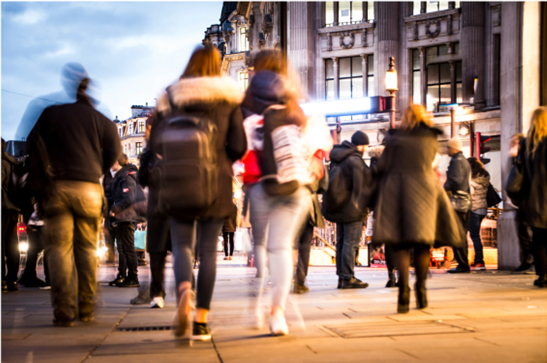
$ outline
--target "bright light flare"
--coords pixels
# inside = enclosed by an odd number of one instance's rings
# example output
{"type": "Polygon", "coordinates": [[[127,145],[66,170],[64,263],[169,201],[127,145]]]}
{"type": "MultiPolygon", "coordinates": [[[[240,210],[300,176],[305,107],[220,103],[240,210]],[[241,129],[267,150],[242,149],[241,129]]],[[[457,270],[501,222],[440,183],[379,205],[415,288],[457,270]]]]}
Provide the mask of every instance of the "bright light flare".
{"type": "Polygon", "coordinates": [[[300,104],[300,106],[307,116],[315,115],[336,116],[341,116],[361,114],[369,112],[371,108],[371,102],[370,98],[366,97],[365,98],[355,99],[350,99],[319,102],[311,102],[300,104]]]}
{"type": "Polygon", "coordinates": [[[19,248],[20,252],[26,253],[28,251],[29,245],[27,242],[20,242],[19,244],[19,248]]]}

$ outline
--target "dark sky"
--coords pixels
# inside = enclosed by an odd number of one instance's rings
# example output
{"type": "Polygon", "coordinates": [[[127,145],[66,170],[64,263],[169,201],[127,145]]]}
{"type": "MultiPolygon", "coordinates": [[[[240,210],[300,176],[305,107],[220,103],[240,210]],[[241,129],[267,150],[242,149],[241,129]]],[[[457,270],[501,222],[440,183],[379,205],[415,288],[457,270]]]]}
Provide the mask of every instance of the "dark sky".
{"type": "Polygon", "coordinates": [[[205,30],[212,24],[218,23],[222,6],[221,2],[201,2],[37,2],[33,3],[15,2],[2,2],[1,52],[1,70],[2,90],[1,97],[2,137],[7,140],[13,139],[17,127],[28,103],[36,97],[46,95],[63,90],[60,81],[61,69],[67,62],[78,62],[84,65],[91,78],[101,85],[99,110],[109,117],[123,119],[130,118],[130,105],[154,105],[159,94],[181,74],[192,51],[203,39],[205,30]]]}

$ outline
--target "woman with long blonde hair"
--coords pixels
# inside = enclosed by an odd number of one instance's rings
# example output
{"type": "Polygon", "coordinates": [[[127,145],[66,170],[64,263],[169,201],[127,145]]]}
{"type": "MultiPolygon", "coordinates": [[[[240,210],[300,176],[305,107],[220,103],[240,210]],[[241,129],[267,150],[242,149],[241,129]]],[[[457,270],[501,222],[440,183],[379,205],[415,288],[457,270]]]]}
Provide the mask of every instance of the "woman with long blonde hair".
{"type": "Polygon", "coordinates": [[[375,220],[373,237],[373,244],[378,245],[384,244],[393,248],[399,277],[398,313],[408,313],[410,300],[409,276],[410,250],[413,249],[416,272],[415,290],[418,310],[428,307],[425,283],[429,265],[431,247],[450,246],[461,247],[462,240],[458,220],[446,194],[439,183],[432,165],[438,150],[437,136],[441,134],[440,130],[433,128],[433,122],[421,105],[412,105],[405,111],[401,126],[397,129],[389,131],[384,151],[378,162],[375,176],[378,180],[378,194],[374,211],[375,220]]]}
{"type": "Polygon", "coordinates": [[[519,208],[522,220],[525,224],[531,227],[533,232],[533,247],[536,272],[538,279],[533,283],[537,286],[543,288],[547,287],[547,171],[547,107],[540,107],[533,112],[531,123],[526,139],[522,139],[520,143],[520,160],[524,160],[524,172],[523,199],[519,208]]]}

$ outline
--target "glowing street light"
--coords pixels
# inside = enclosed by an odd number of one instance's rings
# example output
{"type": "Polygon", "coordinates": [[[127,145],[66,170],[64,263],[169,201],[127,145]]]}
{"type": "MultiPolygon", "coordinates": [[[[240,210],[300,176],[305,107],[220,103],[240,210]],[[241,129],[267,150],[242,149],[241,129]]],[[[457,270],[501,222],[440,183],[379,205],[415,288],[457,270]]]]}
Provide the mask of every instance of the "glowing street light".
{"type": "Polygon", "coordinates": [[[395,93],[398,89],[397,71],[395,69],[394,61],[394,57],[390,57],[389,62],[390,60],[388,72],[386,72],[385,83],[386,90],[390,95],[389,97],[391,101],[390,110],[389,108],[390,118],[390,128],[393,129],[395,128],[395,93]]]}

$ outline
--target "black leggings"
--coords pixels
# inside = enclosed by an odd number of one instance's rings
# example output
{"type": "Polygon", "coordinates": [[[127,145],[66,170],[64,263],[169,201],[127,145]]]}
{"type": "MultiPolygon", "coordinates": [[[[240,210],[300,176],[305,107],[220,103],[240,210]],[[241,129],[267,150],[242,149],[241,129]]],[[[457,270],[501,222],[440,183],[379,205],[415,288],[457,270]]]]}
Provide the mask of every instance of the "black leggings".
{"type": "Polygon", "coordinates": [[[414,248],[414,261],[416,274],[417,284],[423,286],[425,283],[430,263],[430,246],[421,244],[407,244],[404,246],[399,247],[394,245],[394,257],[398,272],[398,280],[400,291],[409,287],[410,249],[414,248]]]}
{"type": "Polygon", "coordinates": [[[233,256],[234,246],[234,232],[223,232],[224,246],[224,248],[225,256],[233,256]],[[229,254],[228,251],[228,244],[230,249],[229,250],[229,254]]]}
{"type": "Polygon", "coordinates": [[[536,273],[539,277],[544,277],[547,273],[547,229],[538,228],[532,227],[533,235],[532,240],[533,238],[534,261],[536,273]]]}

